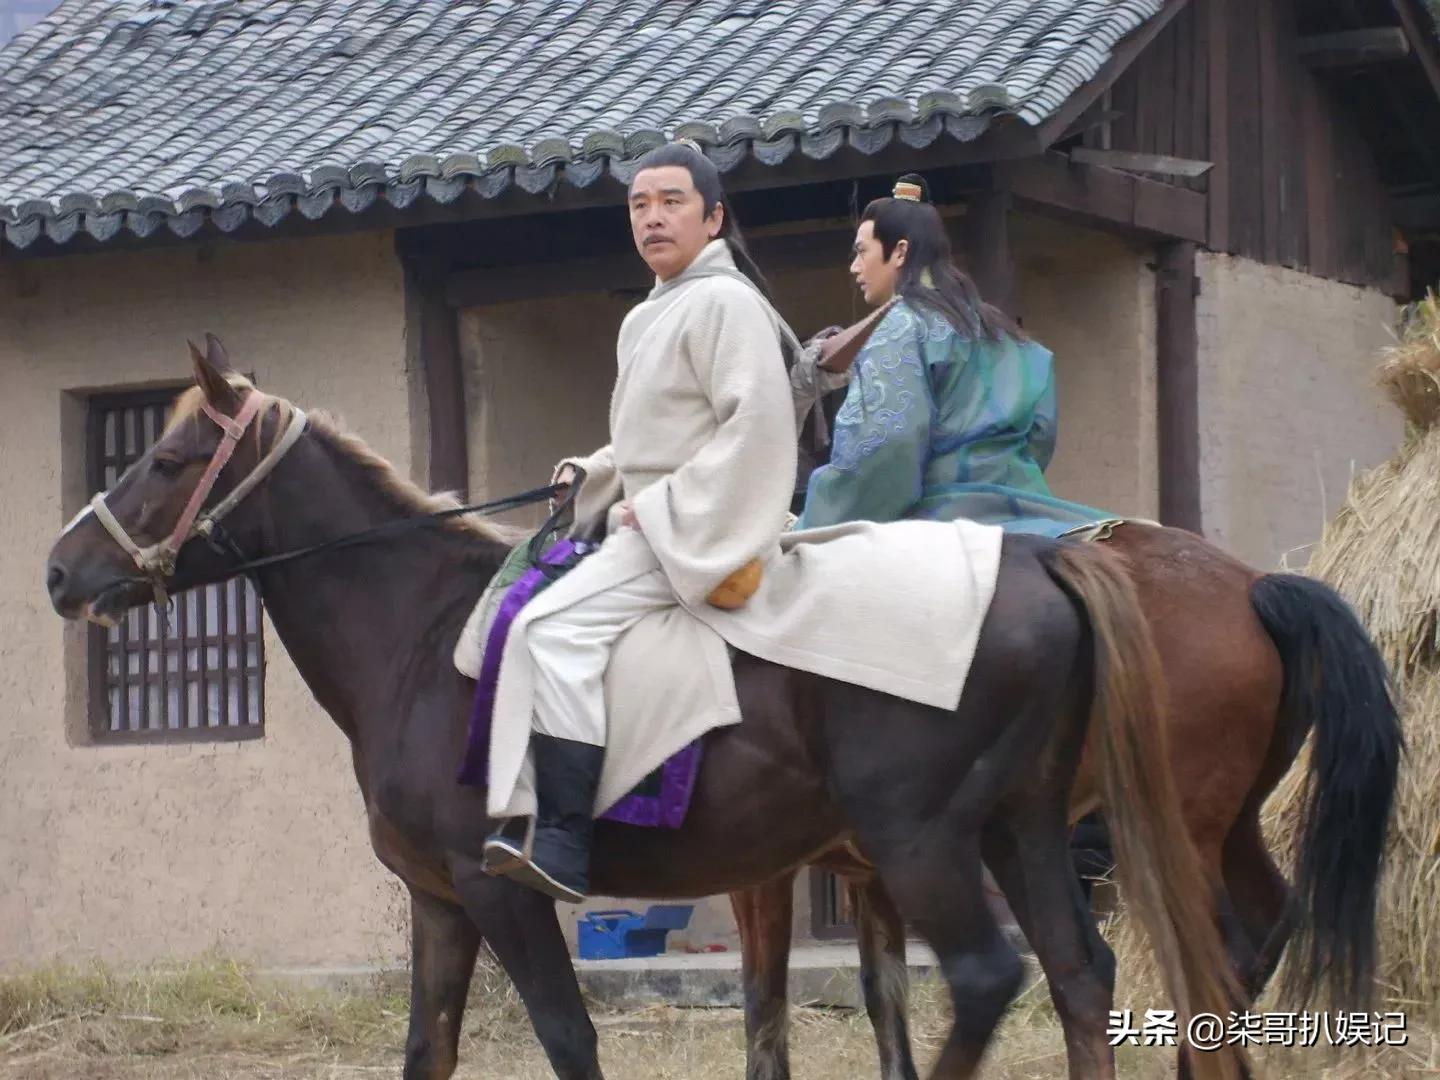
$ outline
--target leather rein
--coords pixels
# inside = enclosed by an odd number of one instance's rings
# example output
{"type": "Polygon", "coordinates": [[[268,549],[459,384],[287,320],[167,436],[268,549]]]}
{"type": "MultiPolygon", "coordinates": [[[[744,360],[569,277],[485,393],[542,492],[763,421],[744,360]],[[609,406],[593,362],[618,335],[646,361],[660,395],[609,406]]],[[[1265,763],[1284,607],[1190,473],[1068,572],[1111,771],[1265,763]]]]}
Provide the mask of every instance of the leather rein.
{"type": "Polygon", "coordinates": [[[274,470],[305,432],[308,422],[304,412],[292,404],[289,422],[279,440],[228,495],[207,511],[203,509],[227,463],[267,401],[278,400],[252,389],[234,419],[203,403],[200,410],[223,431],[221,440],[170,534],[159,542],[142,547],[129,534],[105,504],[106,491],[98,492],[88,505],[107,532],[132,559],[152,588],[156,605],[164,607],[168,602],[169,586],[180,550],[191,540],[201,536],[217,551],[240,559],[231,574],[247,574],[309,556],[403,533],[441,520],[470,514],[489,515],[551,499],[562,489],[555,485],[533,489],[486,503],[460,506],[419,516],[397,520],[328,541],[248,561],[219,523],[274,470]]]}

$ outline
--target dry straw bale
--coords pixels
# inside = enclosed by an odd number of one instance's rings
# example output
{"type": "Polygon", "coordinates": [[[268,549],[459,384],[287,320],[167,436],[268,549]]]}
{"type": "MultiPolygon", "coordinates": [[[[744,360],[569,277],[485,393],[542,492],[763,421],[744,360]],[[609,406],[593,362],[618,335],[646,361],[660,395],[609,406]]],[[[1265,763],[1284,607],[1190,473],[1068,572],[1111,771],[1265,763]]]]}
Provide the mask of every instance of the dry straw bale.
{"type": "MultiPolygon", "coordinates": [[[[1407,745],[1402,763],[1392,831],[1387,847],[1380,902],[1381,977],[1392,1002],[1431,1009],[1440,999],[1440,650],[1436,624],[1440,611],[1440,299],[1433,294],[1410,310],[1395,343],[1383,351],[1377,381],[1406,418],[1406,442],[1392,459],[1354,480],[1343,508],[1328,525],[1305,571],[1335,587],[1355,609],[1379,647],[1394,677],[1407,745]]],[[[1293,865],[1293,847],[1308,758],[1308,747],[1266,808],[1266,827],[1287,868],[1293,865]]]]}

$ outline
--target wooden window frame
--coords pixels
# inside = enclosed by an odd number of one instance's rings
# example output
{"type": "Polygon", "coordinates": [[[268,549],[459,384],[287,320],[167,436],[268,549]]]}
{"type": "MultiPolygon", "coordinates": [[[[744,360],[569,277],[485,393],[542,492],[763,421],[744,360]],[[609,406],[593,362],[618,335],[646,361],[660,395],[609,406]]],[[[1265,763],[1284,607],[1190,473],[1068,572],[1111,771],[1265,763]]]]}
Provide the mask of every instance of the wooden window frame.
{"type": "Polygon", "coordinates": [[[846,922],[837,917],[847,886],[843,878],[819,867],[810,867],[810,881],[811,935],[815,940],[825,941],[838,940],[854,940],[858,934],[853,918],[846,922]]]}
{"type": "MultiPolygon", "coordinates": [[[[169,633],[161,621],[161,639],[152,640],[150,608],[145,608],[136,646],[127,635],[119,653],[124,660],[119,682],[123,697],[130,690],[129,657],[139,651],[140,715],[137,719],[149,723],[151,693],[160,693],[167,701],[177,679],[179,683],[179,719],[180,727],[132,727],[127,703],[124,728],[112,727],[109,664],[112,647],[109,630],[93,624],[87,628],[87,659],[86,710],[91,744],[113,746],[246,741],[265,737],[265,654],[263,608],[257,595],[254,599],[255,622],[249,626],[247,594],[254,586],[242,579],[204,587],[176,598],[168,614],[169,633]],[[240,714],[249,716],[252,693],[255,698],[255,722],[191,725],[190,686],[196,684],[195,718],[208,717],[209,691],[217,679],[223,714],[229,712],[232,681],[237,679],[240,714]],[[212,603],[217,606],[217,634],[192,635],[190,625],[191,595],[201,624],[207,623],[212,603]],[[151,654],[160,652],[159,673],[148,673],[151,654]],[[237,604],[235,633],[228,630],[230,607],[237,604]],[[187,661],[192,650],[200,653],[193,671],[187,661]],[[213,648],[220,659],[217,667],[209,664],[208,657],[213,648]],[[182,657],[171,671],[170,656],[176,651],[182,657]],[[239,659],[232,665],[226,661],[232,648],[239,659]],[[256,659],[251,665],[247,654],[253,644],[256,659]]],[[[143,454],[150,424],[161,430],[166,409],[188,384],[100,393],[85,399],[85,467],[87,490],[106,488],[106,469],[113,466],[117,476],[129,465],[121,438],[113,455],[105,453],[105,419],[125,409],[140,417],[136,443],[143,454]]],[[[123,629],[137,616],[130,612],[121,623],[123,629]]]]}

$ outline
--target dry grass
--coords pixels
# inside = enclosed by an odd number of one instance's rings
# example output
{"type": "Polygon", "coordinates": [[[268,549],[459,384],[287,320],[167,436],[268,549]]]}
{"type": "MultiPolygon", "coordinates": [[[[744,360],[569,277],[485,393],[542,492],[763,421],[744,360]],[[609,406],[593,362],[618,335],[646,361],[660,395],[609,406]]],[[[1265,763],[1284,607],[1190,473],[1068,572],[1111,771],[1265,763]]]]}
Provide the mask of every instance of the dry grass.
{"type": "MultiPolygon", "coordinates": [[[[53,970],[0,981],[0,1078],[7,1080],[202,1080],[335,1080],[399,1074],[407,1010],[404,997],[378,988],[346,994],[296,989],[257,979],[246,967],[216,957],[181,968],[120,977],[103,970],[53,970]]],[[[611,1080],[743,1077],[743,1023],[738,1010],[656,1008],[624,1012],[595,1010],[604,1067],[611,1080]]],[[[491,967],[481,967],[464,1028],[460,1080],[545,1080],[552,1075],[509,984],[491,967]]],[[[1440,1076],[1436,1042],[1423,1033],[1409,1047],[1348,1051],[1271,1049],[1256,1058],[1265,1075],[1278,1080],[1440,1076]]],[[[862,1012],[795,1009],[792,1048],[796,1080],[875,1076],[877,1070],[870,1027],[862,1012]]],[[[1060,1030],[1042,985],[1029,991],[1011,1010],[984,1075],[995,1080],[1037,1080],[1065,1075],[1060,1030]]],[[[912,1013],[917,1060],[932,1061],[949,1018],[943,995],[936,983],[917,986],[912,1013]]],[[[1125,1046],[1119,1056],[1122,1077],[1149,1080],[1174,1074],[1170,1051],[1125,1046]]]]}
{"type": "Polygon", "coordinates": [[[1396,344],[1382,351],[1377,380],[1413,429],[1424,430],[1433,427],[1440,416],[1440,298],[1431,290],[1426,298],[1407,309],[1396,344]]]}
{"type": "MultiPolygon", "coordinates": [[[[1380,648],[1400,694],[1407,751],[1402,761],[1394,824],[1387,847],[1380,903],[1381,976],[1393,1002],[1440,1002],[1440,800],[1435,796],[1440,787],[1440,299],[1433,294],[1413,307],[1395,345],[1383,351],[1377,380],[1407,419],[1407,439],[1395,457],[1354,481],[1344,506],[1329,525],[1305,572],[1331,584],[1350,602],[1380,648]]],[[[1293,847],[1308,749],[1267,807],[1267,830],[1288,866],[1293,864],[1293,847]]]]}

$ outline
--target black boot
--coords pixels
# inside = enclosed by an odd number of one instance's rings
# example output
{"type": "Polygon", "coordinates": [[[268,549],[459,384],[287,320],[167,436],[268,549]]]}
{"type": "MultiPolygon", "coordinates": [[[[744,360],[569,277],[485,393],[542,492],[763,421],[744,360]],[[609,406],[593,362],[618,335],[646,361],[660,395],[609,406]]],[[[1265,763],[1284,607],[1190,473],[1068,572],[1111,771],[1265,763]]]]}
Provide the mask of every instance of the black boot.
{"type": "Polygon", "coordinates": [[[604,755],[604,747],[535,733],[531,738],[536,780],[537,807],[532,850],[527,858],[522,836],[508,823],[485,842],[485,869],[491,873],[504,875],[559,900],[577,904],[586,897],[593,825],[592,813],[604,755]]]}

